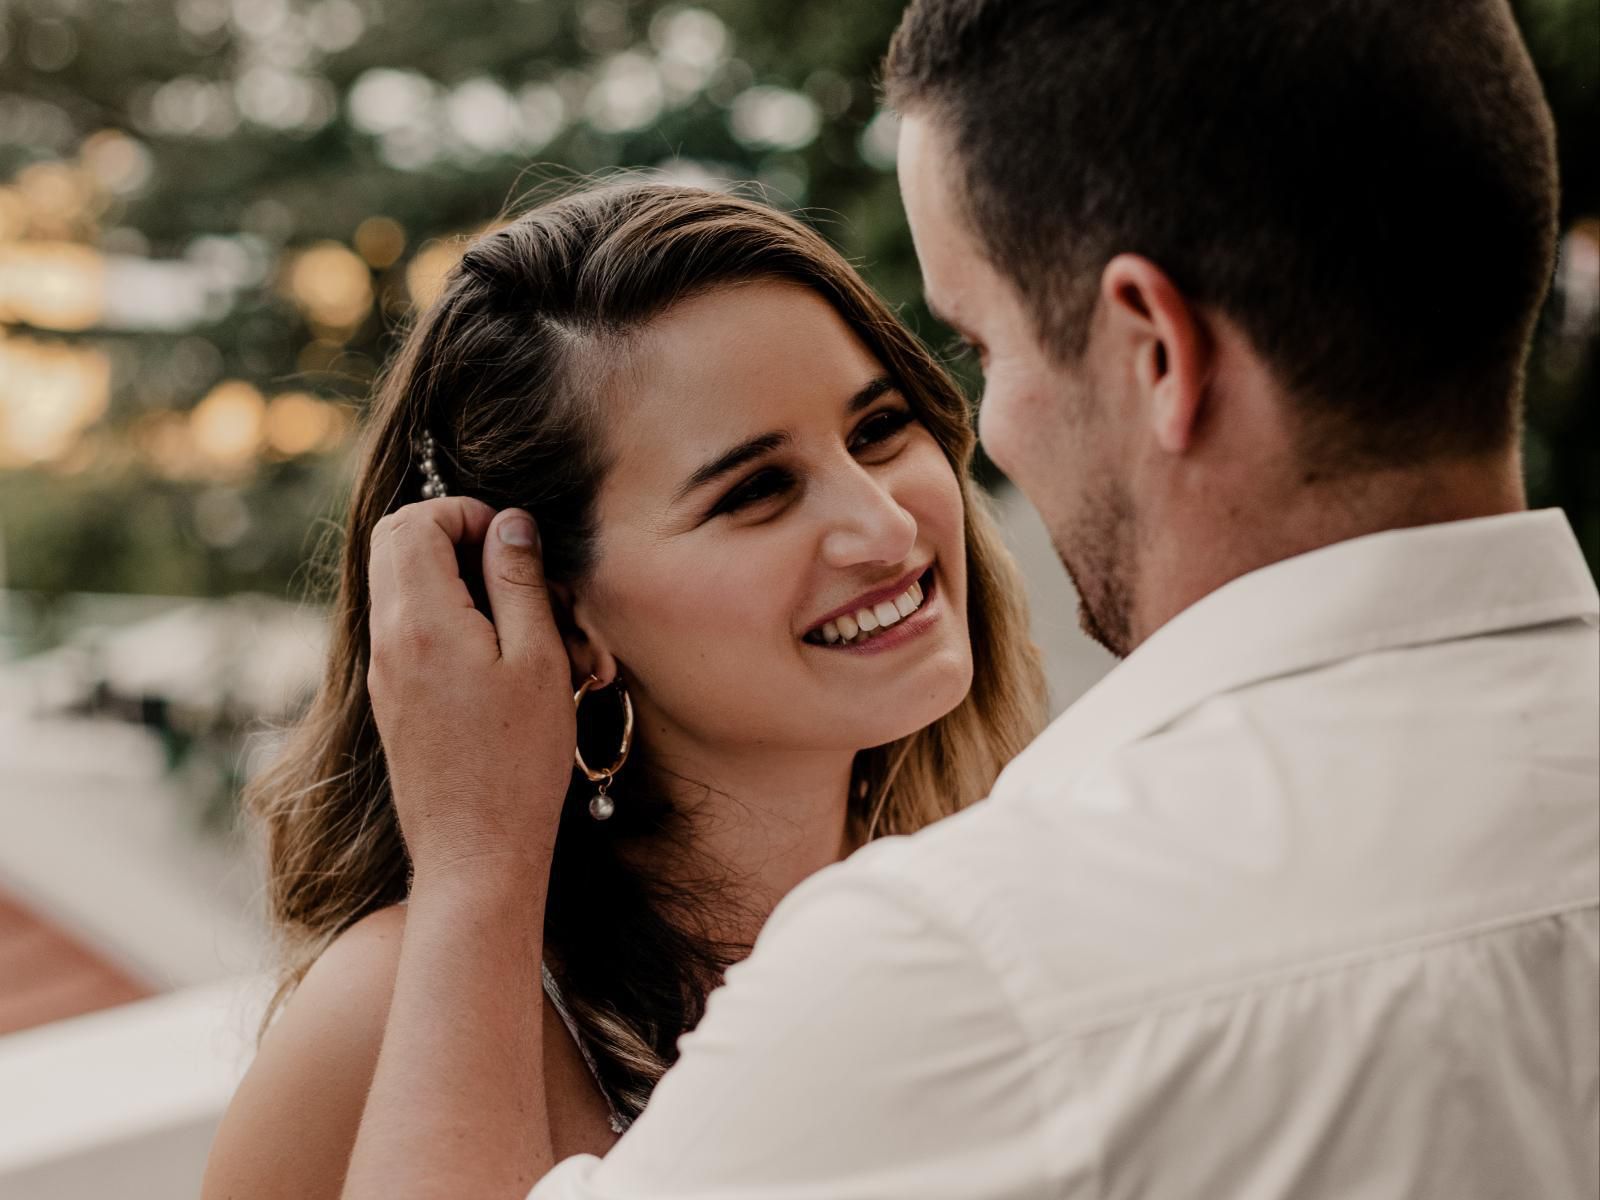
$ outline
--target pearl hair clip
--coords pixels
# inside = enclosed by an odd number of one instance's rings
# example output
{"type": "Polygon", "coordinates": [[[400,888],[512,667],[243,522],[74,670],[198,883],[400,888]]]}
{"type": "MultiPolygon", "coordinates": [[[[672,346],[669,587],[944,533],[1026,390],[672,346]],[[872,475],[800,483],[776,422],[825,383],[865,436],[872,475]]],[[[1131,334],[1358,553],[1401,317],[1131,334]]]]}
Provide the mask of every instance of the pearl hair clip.
{"type": "Polygon", "coordinates": [[[418,467],[425,480],[422,489],[423,498],[441,497],[448,494],[446,486],[438,471],[435,457],[436,445],[432,433],[425,429],[414,445],[419,456],[418,467]]]}

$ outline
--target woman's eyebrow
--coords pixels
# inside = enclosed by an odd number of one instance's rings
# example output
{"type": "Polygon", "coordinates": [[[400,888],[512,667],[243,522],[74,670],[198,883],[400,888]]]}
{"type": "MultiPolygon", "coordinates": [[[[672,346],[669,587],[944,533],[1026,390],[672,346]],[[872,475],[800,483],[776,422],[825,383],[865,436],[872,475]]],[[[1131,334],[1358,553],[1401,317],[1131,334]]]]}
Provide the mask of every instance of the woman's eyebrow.
{"type": "Polygon", "coordinates": [[[739,468],[752,460],[768,454],[791,441],[789,433],[772,432],[746,440],[698,469],[679,487],[673,498],[674,504],[704,485],[739,468]]]}
{"type": "MultiPolygon", "coordinates": [[[[698,469],[677,489],[671,502],[675,504],[697,489],[789,443],[790,435],[782,431],[767,433],[744,441],[698,469]]],[[[870,381],[850,397],[846,404],[846,413],[852,415],[861,411],[887,392],[894,390],[894,382],[888,376],[880,376],[870,381]]]]}
{"type": "Polygon", "coordinates": [[[880,376],[870,381],[850,398],[846,407],[847,414],[853,415],[863,410],[884,394],[895,389],[895,383],[887,376],[880,376]]]}

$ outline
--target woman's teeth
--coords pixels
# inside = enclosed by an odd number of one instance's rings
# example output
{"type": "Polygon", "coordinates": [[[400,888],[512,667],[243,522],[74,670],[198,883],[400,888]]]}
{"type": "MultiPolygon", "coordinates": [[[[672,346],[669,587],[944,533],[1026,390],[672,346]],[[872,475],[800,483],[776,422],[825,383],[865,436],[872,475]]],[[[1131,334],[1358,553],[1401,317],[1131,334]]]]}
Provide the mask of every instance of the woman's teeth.
{"type": "MultiPolygon", "coordinates": [[[[820,631],[820,640],[826,644],[850,644],[866,640],[875,633],[885,630],[919,609],[926,597],[920,582],[914,582],[907,590],[892,600],[859,609],[852,614],[839,617],[824,624],[820,631]]],[[[815,640],[817,635],[813,634],[811,640],[815,640]]]]}

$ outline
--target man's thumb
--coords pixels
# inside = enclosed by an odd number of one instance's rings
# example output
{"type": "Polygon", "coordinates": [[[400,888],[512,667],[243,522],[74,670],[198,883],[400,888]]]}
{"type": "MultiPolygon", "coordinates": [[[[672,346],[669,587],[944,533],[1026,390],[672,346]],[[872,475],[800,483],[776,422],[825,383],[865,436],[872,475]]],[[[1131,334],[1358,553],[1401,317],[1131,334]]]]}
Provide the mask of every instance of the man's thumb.
{"type": "Polygon", "coordinates": [[[530,516],[520,509],[506,509],[494,517],[485,546],[484,582],[503,657],[527,659],[544,640],[557,638],[545,579],[538,528],[530,516]]]}

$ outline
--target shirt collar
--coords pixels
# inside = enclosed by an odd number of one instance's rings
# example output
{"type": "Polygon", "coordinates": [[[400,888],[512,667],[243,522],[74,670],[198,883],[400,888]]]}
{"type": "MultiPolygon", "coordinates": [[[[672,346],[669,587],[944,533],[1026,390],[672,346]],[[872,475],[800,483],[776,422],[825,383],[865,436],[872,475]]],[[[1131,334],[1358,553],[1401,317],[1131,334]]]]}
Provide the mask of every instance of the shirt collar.
{"type": "Polygon", "coordinates": [[[1164,625],[1062,715],[1012,765],[1018,768],[1042,755],[1055,785],[1063,769],[1159,729],[1210,697],[1247,685],[1367,653],[1575,619],[1600,624],[1600,596],[1566,516],[1557,508],[1385,531],[1337,543],[1249,572],[1209,594],[1164,625]]]}

